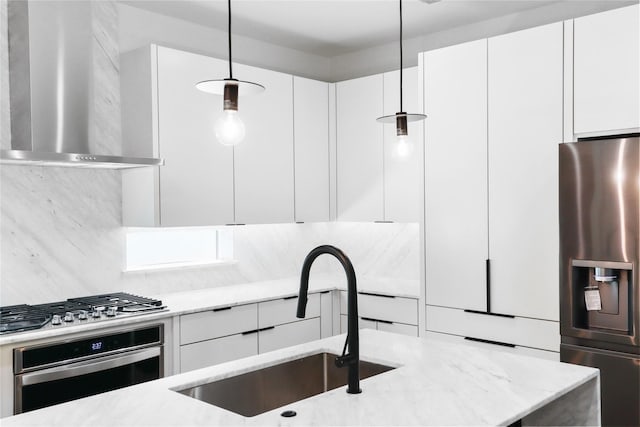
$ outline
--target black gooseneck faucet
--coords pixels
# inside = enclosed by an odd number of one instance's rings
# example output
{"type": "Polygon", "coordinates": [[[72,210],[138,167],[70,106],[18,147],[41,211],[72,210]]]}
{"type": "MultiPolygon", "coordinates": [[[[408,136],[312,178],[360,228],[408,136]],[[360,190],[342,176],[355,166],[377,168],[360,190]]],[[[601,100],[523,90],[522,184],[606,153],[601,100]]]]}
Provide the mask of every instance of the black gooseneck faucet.
{"type": "Polygon", "coordinates": [[[355,272],[352,264],[348,257],[339,249],[330,245],[323,245],[315,248],[306,256],[302,267],[297,314],[297,318],[304,318],[306,310],[309,275],[311,266],[317,257],[323,254],[328,254],[332,255],[339,260],[343,267],[347,276],[348,286],[348,330],[344,348],[341,356],[336,358],[335,363],[337,367],[341,367],[348,366],[348,384],[347,393],[356,394],[361,392],[359,384],[359,338],[357,297],[356,280],[355,272]],[[348,346],[349,353],[345,354],[348,346]]]}

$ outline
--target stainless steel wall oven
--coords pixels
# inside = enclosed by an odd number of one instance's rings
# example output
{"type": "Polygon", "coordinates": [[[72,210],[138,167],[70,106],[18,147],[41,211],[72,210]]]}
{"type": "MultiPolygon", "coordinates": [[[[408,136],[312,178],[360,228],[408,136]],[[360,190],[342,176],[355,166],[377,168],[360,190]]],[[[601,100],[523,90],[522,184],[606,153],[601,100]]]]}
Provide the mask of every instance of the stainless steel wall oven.
{"type": "Polygon", "coordinates": [[[14,414],[17,414],[124,387],[160,378],[164,375],[164,343],[163,324],[131,330],[118,330],[83,338],[14,349],[14,414]]]}

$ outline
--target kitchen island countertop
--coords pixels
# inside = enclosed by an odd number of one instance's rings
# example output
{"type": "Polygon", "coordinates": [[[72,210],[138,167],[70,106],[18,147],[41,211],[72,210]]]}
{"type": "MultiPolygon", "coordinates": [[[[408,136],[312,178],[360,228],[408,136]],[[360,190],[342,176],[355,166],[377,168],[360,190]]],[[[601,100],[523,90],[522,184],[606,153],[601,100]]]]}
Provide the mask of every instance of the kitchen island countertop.
{"type": "Polygon", "coordinates": [[[599,375],[596,369],[478,348],[431,339],[409,337],[372,330],[361,330],[361,360],[391,365],[396,369],[361,381],[362,394],[348,395],[343,387],[249,418],[224,410],[173,391],[232,376],[307,355],[327,351],[340,354],[346,336],[341,335],[238,360],[2,419],[2,426],[45,425],[49,426],[98,425],[210,426],[215,425],[509,425],[522,419],[522,424],[587,425],[599,424],[599,375]],[[286,419],[279,415],[285,410],[295,410],[298,416],[286,419]]]}

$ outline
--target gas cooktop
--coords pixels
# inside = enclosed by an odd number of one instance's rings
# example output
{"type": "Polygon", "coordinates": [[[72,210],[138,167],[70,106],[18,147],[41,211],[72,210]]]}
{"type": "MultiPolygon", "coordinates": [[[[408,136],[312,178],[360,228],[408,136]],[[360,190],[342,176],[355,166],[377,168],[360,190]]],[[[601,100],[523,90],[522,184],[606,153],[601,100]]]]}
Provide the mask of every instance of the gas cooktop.
{"type": "Polygon", "coordinates": [[[144,314],[167,310],[166,306],[162,305],[162,301],[143,297],[126,293],[121,292],[76,298],[71,298],[65,301],[34,305],[19,305],[0,307],[0,334],[14,333],[48,327],[54,328],[88,323],[144,314]]]}

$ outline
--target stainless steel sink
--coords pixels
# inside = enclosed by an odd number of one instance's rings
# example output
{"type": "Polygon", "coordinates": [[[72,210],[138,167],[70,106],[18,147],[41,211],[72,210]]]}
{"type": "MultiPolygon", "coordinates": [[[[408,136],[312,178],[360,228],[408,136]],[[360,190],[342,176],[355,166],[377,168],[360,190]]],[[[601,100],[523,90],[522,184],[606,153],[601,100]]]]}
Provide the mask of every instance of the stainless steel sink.
{"type": "MultiPolygon", "coordinates": [[[[254,416],[291,403],[346,385],[347,381],[347,370],[343,368],[337,368],[334,363],[336,355],[329,353],[319,353],[243,374],[194,387],[176,391],[191,397],[228,410],[247,417],[254,416]]],[[[394,369],[392,367],[360,360],[360,378],[364,379],[394,369]]],[[[365,394],[367,388],[363,387],[365,394]]]]}

